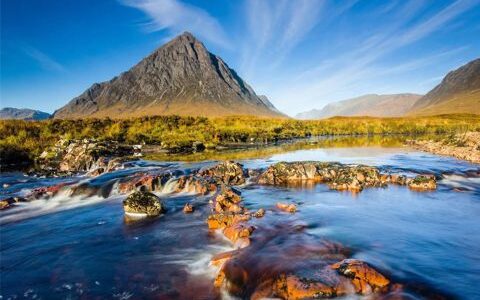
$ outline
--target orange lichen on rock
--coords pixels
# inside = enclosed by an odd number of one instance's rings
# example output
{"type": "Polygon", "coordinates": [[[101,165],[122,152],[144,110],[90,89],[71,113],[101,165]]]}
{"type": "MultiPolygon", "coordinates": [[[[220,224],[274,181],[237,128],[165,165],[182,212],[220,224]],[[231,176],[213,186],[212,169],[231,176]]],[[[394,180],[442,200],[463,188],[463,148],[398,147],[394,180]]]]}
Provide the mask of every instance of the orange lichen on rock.
{"type": "Polygon", "coordinates": [[[331,267],[341,274],[351,279],[352,283],[355,287],[357,293],[366,294],[379,290],[381,290],[389,285],[390,281],[388,279],[371,267],[366,263],[362,261],[354,259],[346,259],[332,265],[331,267]]]}

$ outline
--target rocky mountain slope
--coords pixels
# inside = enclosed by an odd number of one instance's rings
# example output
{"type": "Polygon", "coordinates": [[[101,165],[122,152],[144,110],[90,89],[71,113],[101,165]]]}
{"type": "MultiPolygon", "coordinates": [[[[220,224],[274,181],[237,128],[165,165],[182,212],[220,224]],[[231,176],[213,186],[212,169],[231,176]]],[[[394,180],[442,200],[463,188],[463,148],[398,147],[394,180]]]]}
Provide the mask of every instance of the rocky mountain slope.
{"type": "Polygon", "coordinates": [[[318,110],[316,109],[306,112],[298,114],[295,118],[302,119],[318,119],[327,118],[335,116],[364,116],[387,117],[397,117],[405,115],[418,100],[422,97],[421,95],[404,93],[406,94],[394,94],[386,95],[370,94],[333,103],[327,105],[322,109],[318,110]]]}
{"type": "Polygon", "coordinates": [[[480,114],[480,58],[470,62],[455,70],[448,73],[442,81],[442,82],[429,92],[414,105],[409,113],[412,115],[428,115],[458,113],[473,113],[480,114]]]}
{"type": "Polygon", "coordinates": [[[48,113],[36,110],[28,109],[25,108],[21,109],[9,107],[6,107],[0,110],[0,119],[8,119],[31,120],[41,120],[48,119],[51,115],[48,113]]]}
{"type": "Polygon", "coordinates": [[[246,82],[219,57],[209,52],[202,43],[187,31],[158,49],[129,70],[107,82],[97,83],[54,113],[54,118],[113,117],[120,118],[151,115],[161,115],[172,114],[202,116],[248,115],[273,116],[281,116],[271,103],[260,98],[246,82]]]}

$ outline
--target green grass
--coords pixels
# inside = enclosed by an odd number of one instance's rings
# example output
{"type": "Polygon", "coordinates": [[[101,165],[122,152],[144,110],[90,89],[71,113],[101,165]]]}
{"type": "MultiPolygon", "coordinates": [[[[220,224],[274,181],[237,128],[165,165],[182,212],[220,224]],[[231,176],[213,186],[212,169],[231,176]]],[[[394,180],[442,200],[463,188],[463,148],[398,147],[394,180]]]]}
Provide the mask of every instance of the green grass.
{"type": "Polygon", "coordinates": [[[288,119],[273,119],[243,116],[216,118],[168,116],[147,117],[121,120],[103,119],[61,120],[30,121],[8,120],[0,120],[0,156],[4,161],[6,154],[17,151],[26,154],[33,159],[61,138],[68,139],[87,139],[110,140],[131,144],[145,143],[155,145],[159,145],[164,148],[174,148],[190,147],[194,141],[203,142],[208,148],[220,145],[251,143],[266,143],[278,140],[312,136],[331,135],[337,136],[344,135],[407,134],[411,135],[440,134],[451,134],[469,131],[480,131],[480,116],[476,115],[460,114],[462,115],[443,115],[432,117],[387,118],[357,117],[339,117],[323,120],[310,120],[304,121],[288,119]]]}

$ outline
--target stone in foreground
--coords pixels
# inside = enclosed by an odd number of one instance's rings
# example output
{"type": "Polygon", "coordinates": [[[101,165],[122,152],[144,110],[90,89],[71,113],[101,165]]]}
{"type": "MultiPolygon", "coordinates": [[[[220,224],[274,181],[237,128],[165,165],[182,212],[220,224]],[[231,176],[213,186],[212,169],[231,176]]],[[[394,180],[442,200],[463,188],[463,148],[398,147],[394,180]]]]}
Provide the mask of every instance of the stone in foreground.
{"type": "Polygon", "coordinates": [[[160,215],[161,213],[165,212],[165,208],[159,197],[151,193],[147,192],[140,192],[135,192],[127,197],[123,202],[124,210],[127,215],[136,216],[146,216],[151,217],[160,215]]]}

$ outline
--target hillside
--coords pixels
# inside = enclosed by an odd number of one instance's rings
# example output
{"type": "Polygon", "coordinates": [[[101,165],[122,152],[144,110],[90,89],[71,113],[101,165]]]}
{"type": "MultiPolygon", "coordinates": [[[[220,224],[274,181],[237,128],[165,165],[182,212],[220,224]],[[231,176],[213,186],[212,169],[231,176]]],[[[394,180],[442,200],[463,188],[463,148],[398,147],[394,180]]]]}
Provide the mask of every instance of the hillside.
{"type": "Polygon", "coordinates": [[[110,117],[123,118],[140,116],[176,114],[180,115],[203,116],[250,115],[277,117],[283,117],[268,100],[261,99],[247,83],[219,57],[209,52],[202,43],[187,31],[158,49],[129,70],[107,82],[97,83],[54,113],[54,118],[110,117]]]}
{"type": "Polygon", "coordinates": [[[316,109],[306,112],[298,114],[295,118],[302,119],[318,119],[327,118],[335,116],[362,116],[385,117],[397,117],[402,116],[411,109],[415,102],[421,98],[421,95],[404,93],[406,94],[396,94],[384,95],[370,94],[333,103],[327,105],[322,109],[318,110],[316,109]]]}
{"type": "Polygon", "coordinates": [[[473,113],[480,114],[480,59],[476,59],[457,69],[448,73],[439,85],[438,85],[424,96],[414,105],[409,113],[411,115],[429,115],[459,113],[473,113]]]}
{"type": "Polygon", "coordinates": [[[41,120],[48,119],[51,115],[48,113],[36,110],[29,109],[25,108],[20,109],[16,108],[8,107],[6,107],[0,110],[0,119],[6,119],[29,120],[41,120]]]}

